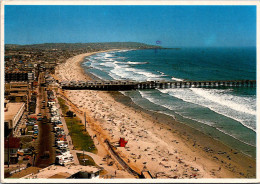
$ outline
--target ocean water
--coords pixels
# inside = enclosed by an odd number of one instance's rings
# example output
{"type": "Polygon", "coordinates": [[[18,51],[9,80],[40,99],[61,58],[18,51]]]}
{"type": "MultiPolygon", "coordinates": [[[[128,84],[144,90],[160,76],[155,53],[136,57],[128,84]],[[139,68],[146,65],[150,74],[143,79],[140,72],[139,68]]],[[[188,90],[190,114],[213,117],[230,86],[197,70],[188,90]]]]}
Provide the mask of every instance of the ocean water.
{"type": "MultiPolygon", "coordinates": [[[[179,49],[125,50],[101,53],[87,57],[82,65],[87,70],[98,77],[105,80],[118,80],[129,79],[139,81],[164,80],[172,80],[177,81],[188,80],[199,81],[208,80],[256,80],[256,48],[182,48],[179,49]]],[[[214,138],[251,156],[255,157],[256,135],[256,87],[223,87],[221,88],[186,88],[164,89],[128,91],[121,92],[128,96],[138,105],[146,109],[166,114],[171,116],[179,121],[197,129],[204,133],[209,135],[214,138]]]]}

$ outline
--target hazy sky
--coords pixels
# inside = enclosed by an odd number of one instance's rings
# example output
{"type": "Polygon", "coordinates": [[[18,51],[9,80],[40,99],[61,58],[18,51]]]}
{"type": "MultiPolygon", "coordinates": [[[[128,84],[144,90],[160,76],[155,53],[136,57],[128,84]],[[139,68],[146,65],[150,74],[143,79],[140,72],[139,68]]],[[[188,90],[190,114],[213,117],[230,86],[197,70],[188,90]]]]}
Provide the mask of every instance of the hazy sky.
{"type": "Polygon", "coordinates": [[[151,44],[156,44],[156,40],[160,40],[162,46],[194,47],[215,46],[256,46],[256,6],[55,6],[20,6],[5,5],[5,43],[20,44],[52,43],[59,42],[65,43],[108,42],[126,41],[141,42],[151,44]]]}

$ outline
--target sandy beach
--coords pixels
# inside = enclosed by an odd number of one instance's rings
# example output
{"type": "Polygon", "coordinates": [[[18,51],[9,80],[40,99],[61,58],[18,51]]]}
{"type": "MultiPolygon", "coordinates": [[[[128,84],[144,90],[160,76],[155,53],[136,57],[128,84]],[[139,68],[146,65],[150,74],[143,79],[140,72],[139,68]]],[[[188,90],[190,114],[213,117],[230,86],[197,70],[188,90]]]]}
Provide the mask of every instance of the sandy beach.
{"type": "MultiPolygon", "coordinates": [[[[82,111],[86,112],[88,122],[92,122],[92,125],[88,127],[91,131],[95,132],[99,141],[95,141],[99,148],[99,142],[108,139],[116,145],[120,138],[125,138],[128,142],[125,148],[121,147],[117,147],[117,151],[130,166],[138,172],[146,169],[150,171],[152,175],[158,178],[221,178],[253,178],[256,176],[255,163],[255,159],[248,157],[201,133],[175,120],[171,117],[165,115],[149,112],[133,104],[130,99],[117,92],[92,91],[88,90],[68,90],[64,92],[65,96],[82,111]]],[[[86,57],[96,53],[86,53],[71,58],[58,66],[55,71],[55,77],[60,81],[68,81],[91,80],[91,76],[87,76],[81,66],[81,62],[86,57]]]]}

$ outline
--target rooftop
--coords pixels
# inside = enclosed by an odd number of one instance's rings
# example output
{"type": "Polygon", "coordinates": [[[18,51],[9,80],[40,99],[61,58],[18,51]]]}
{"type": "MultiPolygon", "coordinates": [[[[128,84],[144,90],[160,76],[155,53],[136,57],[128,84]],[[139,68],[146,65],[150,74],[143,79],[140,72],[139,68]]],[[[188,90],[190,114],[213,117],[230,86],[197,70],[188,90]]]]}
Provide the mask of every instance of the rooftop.
{"type": "Polygon", "coordinates": [[[72,175],[67,173],[62,172],[58,173],[48,178],[54,178],[52,179],[59,178],[67,178],[71,176],[72,175]]]}
{"type": "Polygon", "coordinates": [[[95,173],[101,170],[96,167],[92,166],[73,165],[64,166],[54,165],[52,165],[48,167],[40,170],[39,173],[33,175],[31,174],[28,175],[23,177],[24,179],[31,178],[67,178],[72,175],[79,172],[95,173]]]}
{"type": "Polygon", "coordinates": [[[13,118],[25,104],[26,103],[22,103],[18,102],[20,103],[7,103],[6,107],[7,111],[5,112],[4,113],[4,119],[5,121],[12,120],[13,118]]]}

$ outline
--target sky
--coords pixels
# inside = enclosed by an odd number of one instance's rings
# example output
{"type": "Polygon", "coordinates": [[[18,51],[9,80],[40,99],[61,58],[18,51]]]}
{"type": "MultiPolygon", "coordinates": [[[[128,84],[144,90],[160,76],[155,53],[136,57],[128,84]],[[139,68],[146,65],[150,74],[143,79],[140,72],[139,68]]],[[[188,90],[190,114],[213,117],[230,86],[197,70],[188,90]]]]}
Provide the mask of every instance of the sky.
{"type": "Polygon", "coordinates": [[[239,47],[256,46],[256,6],[175,6],[147,6],[89,6],[85,5],[79,6],[37,5],[39,6],[23,5],[5,5],[5,44],[24,44],[55,43],[77,43],[100,42],[139,42],[156,45],[156,42],[162,46],[181,47],[239,47]]]}

